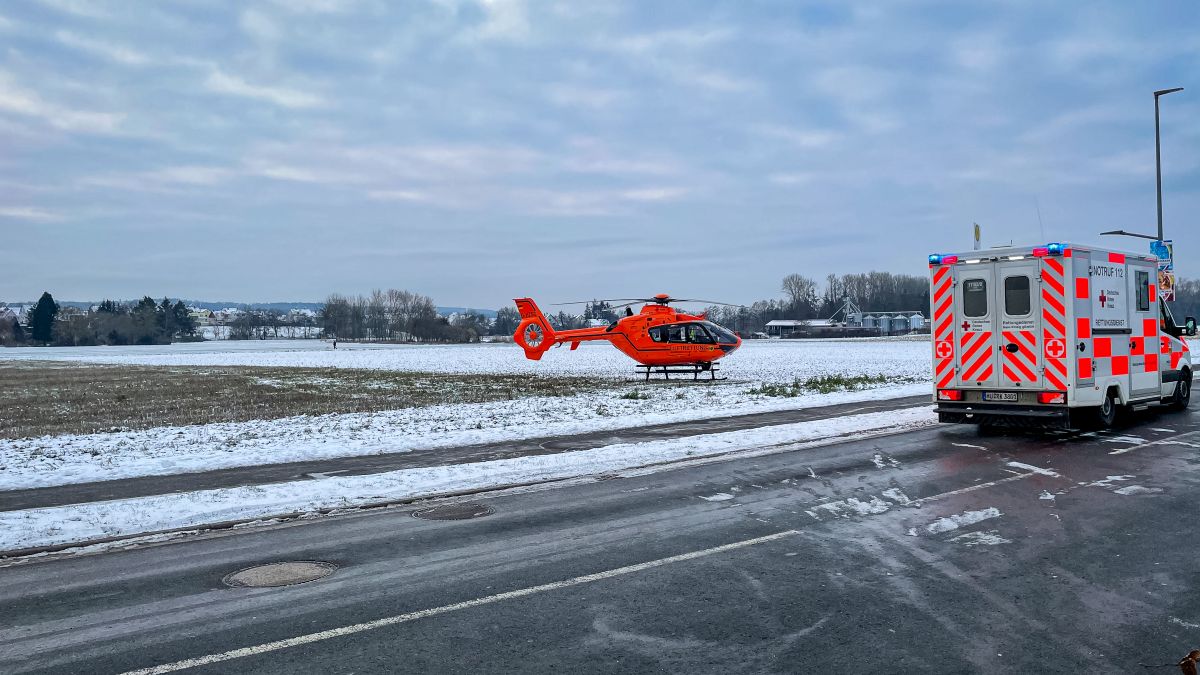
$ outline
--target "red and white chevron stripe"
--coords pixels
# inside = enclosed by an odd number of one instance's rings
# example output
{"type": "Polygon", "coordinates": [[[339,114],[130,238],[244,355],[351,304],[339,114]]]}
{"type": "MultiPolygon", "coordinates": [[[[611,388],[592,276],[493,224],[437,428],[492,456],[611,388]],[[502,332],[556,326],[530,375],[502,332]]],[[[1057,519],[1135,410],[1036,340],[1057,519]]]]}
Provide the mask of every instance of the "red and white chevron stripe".
{"type": "Polygon", "coordinates": [[[932,294],[933,336],[934,378],[938,388],[943,388],[951,385],[954,378],[954,352],[953,284],[950,267],[941,266],[934,269],[932,280],[932,294]]]}
{"type": "Polygon", "coordinates": [[[1041,274],[1041,298],[1043,333],[1044,361],[1043,373],[1047,387],[1057,390],[1066,390],[1067,375],[1066,306],[1066,292],[1064,266],[1061,260],[1053,257],[1046,257],[1042,259],[1041,274]]]}

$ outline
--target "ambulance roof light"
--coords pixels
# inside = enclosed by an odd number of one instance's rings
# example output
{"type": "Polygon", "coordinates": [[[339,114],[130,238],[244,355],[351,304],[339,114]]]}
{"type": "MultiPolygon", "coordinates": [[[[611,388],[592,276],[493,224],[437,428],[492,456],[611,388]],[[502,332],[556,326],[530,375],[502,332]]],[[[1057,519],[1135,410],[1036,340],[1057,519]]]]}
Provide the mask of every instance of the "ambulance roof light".
{"type": "Polygon", "coordinates": [[[959,256],[955,255],[937,254],[929,254],[928,259],[930,265],[949,265],[956,264],[959,260],[959,256]]]}
{"type": "Polygon", "coordinates": [[[1058,256],[1063,256],[1066,249],[1066,245],[1056,242],[1042,246],[1033,248],[1032,255],[1035,257],[1058,256]]]}

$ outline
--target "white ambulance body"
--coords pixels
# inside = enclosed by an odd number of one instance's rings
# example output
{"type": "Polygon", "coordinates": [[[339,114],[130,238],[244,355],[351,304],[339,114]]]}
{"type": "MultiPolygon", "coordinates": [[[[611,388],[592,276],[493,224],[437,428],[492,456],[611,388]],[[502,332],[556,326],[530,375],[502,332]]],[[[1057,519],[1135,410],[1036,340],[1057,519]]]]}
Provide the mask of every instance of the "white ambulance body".
{"type": "Polygon", "coordinates": [[[1090,247],[1054,243],[1036,247],[1015,247],[930,256],[934,396],[940,421],[998,425],[1052,426],[1066,428],[1091,423],[1110,426],[1119,408],[1138,409],[1160,403],[1182,409],[1188,406],[1193,367],[1185,336],[1195,335],[1195,318],[1188,318],[1184,327],[1177,326],[1157,290],[1157,260],[1151,257],[1090,247]]]}

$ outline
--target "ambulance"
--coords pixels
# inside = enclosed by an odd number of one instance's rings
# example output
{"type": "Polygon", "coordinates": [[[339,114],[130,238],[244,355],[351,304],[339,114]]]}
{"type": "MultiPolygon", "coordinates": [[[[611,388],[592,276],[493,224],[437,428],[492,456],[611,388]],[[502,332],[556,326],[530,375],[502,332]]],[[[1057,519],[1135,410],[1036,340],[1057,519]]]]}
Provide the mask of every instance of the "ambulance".
{"type": "Polygon", "coordinates": [[[1189,405],[1193,368],[1186,336],[1196,335],[1196,318],[1190,317],[1179,327],[1157,291],[1157,258],[1060,242],[1040,246],[999,248],[965,253],[930,254],[932,359],[936,411],[942,423],[974,423],[983,426],[1026,426],[1068,428],[1112,426],[1118,413],[1162,404],[1181,411],[1189,405]]]}

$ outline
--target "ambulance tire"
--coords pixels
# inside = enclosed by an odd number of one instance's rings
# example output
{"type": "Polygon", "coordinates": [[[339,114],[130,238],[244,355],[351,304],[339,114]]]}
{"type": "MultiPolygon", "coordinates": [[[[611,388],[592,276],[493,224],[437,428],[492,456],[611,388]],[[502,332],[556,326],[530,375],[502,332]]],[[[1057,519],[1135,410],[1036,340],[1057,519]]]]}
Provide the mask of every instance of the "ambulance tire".
{"type": "Polygon", "coordinates": [[[1183,411],[1187,409],[1190,403],[1192,378],[1190,371],[1185,370],[1182,377],[1177,384],[1175,391],[1170,403],[1170,409],[1177,411],[1183,411]]]}
{"type": "Polygon", "coordinates": [[[1120,406],[1116,391],[1111,389],[1107,394],[1103,403],[1094,409],[1092,417],[1092,422],[1094,427],[1100,429],[1109,429],[1113,427],[1116,421],[1118,410],[1120,406]]]}

